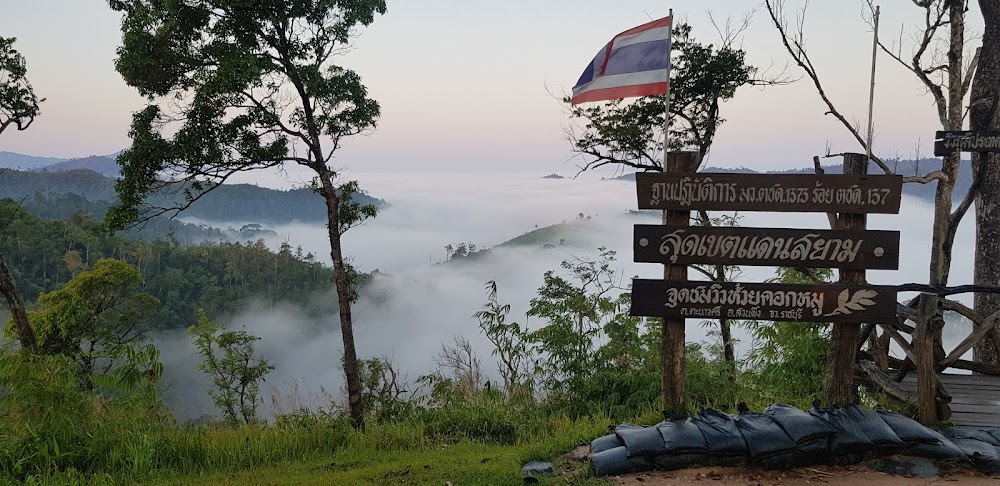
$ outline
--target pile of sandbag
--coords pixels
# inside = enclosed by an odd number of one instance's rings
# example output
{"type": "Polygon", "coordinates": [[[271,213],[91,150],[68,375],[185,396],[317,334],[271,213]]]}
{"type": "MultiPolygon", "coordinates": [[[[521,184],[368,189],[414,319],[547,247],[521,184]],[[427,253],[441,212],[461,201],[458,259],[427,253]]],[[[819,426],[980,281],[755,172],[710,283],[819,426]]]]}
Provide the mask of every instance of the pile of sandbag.
{"type": "Polygon", "coordinates": [[[817,404],[807,411],[786,405],[772,405],[762,413],[750,412],[744,405],[736,415],[705,408],[695,416],[669,419],[650,427],[625,424],[614,428],[614,433],[594,440],[591,444],[591,462],[598,476],[653,470],[667,470],[703,466],[755,465],[770,468],[782,468],[829,463],[847,464],[885,455],[902,454],[939,460],[952,459],[969,461],[973,466],[990,473],[1000,473],[1000,428],[949,427],[938,432],[898,413],[852,406],[823,408],[817,404]]]}

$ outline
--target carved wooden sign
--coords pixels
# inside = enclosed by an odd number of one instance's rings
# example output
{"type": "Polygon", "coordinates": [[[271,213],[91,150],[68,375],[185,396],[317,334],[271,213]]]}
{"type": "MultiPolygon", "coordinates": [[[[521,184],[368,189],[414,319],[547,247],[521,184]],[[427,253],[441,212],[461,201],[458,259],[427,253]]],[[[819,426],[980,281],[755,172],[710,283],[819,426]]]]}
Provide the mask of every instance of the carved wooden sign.
{"type": "Polygon", "coordinates": [[[934,156],[947,156],[957,152],[1000,152],[1000,132],[992,131],[936,131],[936,138],[934,156]]]}
{"type": "Polygon", "coordinates": [[[808,285],[681,281],[633,279],[631,315],[640,316],[674,318],[761,320],[800,322],[862,323],[893,322],[896,318],[896,288],[892,286],[825,284],[808,285]]]}
{"type": "Polygon", "coordinates": [[[780,174],[684,173],[652,172],[636,174],[638,209],[730,211],[871,213],[894,214],[899,212],[902,190],[902,176],[870,175],[864,176],[844,175],[780,174]]]}
{"type": "Polygon", "coordinates": [[[634,225],[634,262],[676,264],[708,264],[856,269],[898,269],[900,232],[896,231],[840,230],[817,230],[774,228],[714,227],[680,227],[657,225],[634,225]]]}

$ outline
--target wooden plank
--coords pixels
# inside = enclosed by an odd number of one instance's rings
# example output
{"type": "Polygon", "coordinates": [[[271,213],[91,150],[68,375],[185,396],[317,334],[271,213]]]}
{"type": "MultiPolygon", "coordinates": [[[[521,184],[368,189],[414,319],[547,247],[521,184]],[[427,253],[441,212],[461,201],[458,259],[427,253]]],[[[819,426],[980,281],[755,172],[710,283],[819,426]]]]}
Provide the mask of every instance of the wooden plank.
{"type": "Polygon", "coordinates": [[[966,152],[1000,152],[1000,132],[994,131],[936,131],[935,154],[936,157],[947,156],[952,154],[957,151],[966,152]]]}
{"type": "Polygon", "coordinates": [[[934,340],[932,334],[932,324],[940,312],[938,304],[939,296],[935,294],[923,293],[919,295],[918,308],[918,317],[912,343],[915,356],[914,362],[916,366],[917,377],[916,381],[917,385],[916,393],[917,397],[918,416],[920,423],[926,426],[935,426],[939,421],[937,402],[937,375],[934,356],[934,340]]]}
{"type": "Polygon", "coordinates": [[[764,284],[721,282],[677,281],[633,279],[631,315],[669,318],[740,319],[773,320],[795,322],[886,322],[895,318],[896,302],[896,289],[892,286],[825,284],[796,285],[788,284],[764,284]]]}
{"type": "Polygon", "coordinates": [[[898,269],[900,232],[895,231],[837,230],[819,230],[775,228],[717,227],[686,227],[655,225],[635,225],[633,241],[635,262],[686,264],[707,264],[856,269],[898,269]]]}
{"type": "Polygon", "coordinates": [[[953,413],[950,419],[954,425],[963,426],[1000,426],[1000,414],[959,413],[953,413]]]}
{"type": "Polygon", "coordinates": [[[712,173],[662,173],[636,173],[636,184],[639,209],[733,211],[874,213],[898,214],[902,191],[902,177],[885,175],[747,174],[712,173]]]}

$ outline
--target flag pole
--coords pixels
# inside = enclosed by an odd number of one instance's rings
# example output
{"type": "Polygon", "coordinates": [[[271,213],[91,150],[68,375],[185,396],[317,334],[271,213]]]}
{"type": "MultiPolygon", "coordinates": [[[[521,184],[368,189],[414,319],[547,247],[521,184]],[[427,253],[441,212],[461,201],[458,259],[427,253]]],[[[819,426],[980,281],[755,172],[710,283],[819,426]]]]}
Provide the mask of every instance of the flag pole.
{"type": "Polygon", "coordinates": [[[879,25],[880,7],[876,6],[874,14],[874,33],[870,91],[869,104],[868,108],[867,147],[867,160],[871,161],[873,152],[872,148],[873,140],[873,110],[876,70],[877,53],[878,45],[878,33],[879,25]]]}
{"type": "Polygon", "coordinates": [[[665,113],[663,131],[664,129],[663,160],[663,170],[666,171],[667,160],[667,156],[669,149],[669,145],[670,107],[671,90],[669,82],[670,70],[670,57],[672,49],[672,32],[674,20],[672,7],[670,10],[669,8],[668,40],[667,63],[667,73],[664,114],[665,113]]]}

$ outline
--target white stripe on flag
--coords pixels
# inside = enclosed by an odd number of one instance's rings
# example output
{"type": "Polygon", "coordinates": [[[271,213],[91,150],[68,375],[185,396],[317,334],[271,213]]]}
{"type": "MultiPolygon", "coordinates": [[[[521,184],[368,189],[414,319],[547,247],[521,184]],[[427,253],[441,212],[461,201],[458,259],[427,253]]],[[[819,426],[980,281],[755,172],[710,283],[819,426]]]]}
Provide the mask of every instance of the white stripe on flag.
{"type": "Polygon", "coordinates": [[[604,76],[598,78],[588,83],[573,91],[575,97],[581,93],[593,90],[654,83],[666,83],[668,75],[668,69],[655,70],[604,76]]]}
{"type": "Polygon", "coordinates": [[[668,27],[663,27],[661,28],[657,28],[631,35],[619,37],[615,39],[612,49],[617,49],[631,45],[647,42],[665,40],[667,39],[670,31],[668,27]]]}

